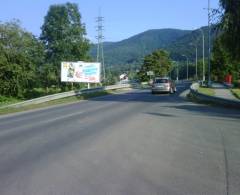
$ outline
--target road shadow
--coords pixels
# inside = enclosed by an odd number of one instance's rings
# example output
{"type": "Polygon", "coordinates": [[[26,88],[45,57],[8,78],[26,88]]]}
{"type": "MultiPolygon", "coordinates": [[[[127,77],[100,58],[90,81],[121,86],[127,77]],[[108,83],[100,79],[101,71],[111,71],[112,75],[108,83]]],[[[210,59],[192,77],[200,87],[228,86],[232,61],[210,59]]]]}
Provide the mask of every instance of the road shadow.
{"type": "Polygon", "coordinates": [[[151,112],[146,112],[143,114],[147,114],[155,116],[164,117],[178,117],[176,115],[168,114],[161,113],[151,112]]]}
{"type": "Polygon", "coordinates": [[[206,116],[223,117],[231,118],[236,119],[240,119],[240,110],[223,108],[221,107],[211,106],[199,104],[191,103],[192,102],[187,103],[187,101],[185,104],[175,105],[163,106],[161,107],[168,108],[173,108],[179,110],[184,110],[190,112],[191,112],[196,115],[197,114],[206,116]]]}
{"type": "Polygon", "coordinates": [[[130,102],[128,103],[135,102],[146,102],[151,103],[158,102],[175,102],[184,101],[184,99],[179,95],[189,87],[184,86],[186,87],[179,87],[178,91],[177,92],[173,94],[165,93],[161,93],[153,94],[151,93],[151,89],[136,89],[136,88],[131,91],[122,93],[118,93],[102,97],[98,97],[89,99],[89,101],[101,101],[106,102],[104,101],[117,102],[130,102]]]}
{"type": "MultiPolygon", "coordinates": [[[[235,119],[240,119],[240,110],[221,107],[216,106],[212,105],[199,104],[191,102],[181,95],[183,93],[190,87],[189,83],[185,84],[181,84],[177,86],[178,91],[173,94],[151,94],[151,89],[142,89],[144,90],[135,89],[129,92],[101,97],[93,98],[88,101],[100,101],[107,102],[105,101],[114,102],[136,103],[140,102],[145,103],[149,103],[164,108],[168,107],[169,108],[173,108],[179,110],[184,110],[192,113],[196,115],[196,114],[210,116],[221,117],[225,117],[235,119]]],[[[174,117],[174,115],[170,115],[165,113],[159,113],[150,112],[146,114],[165,117],[174,117]]]]}

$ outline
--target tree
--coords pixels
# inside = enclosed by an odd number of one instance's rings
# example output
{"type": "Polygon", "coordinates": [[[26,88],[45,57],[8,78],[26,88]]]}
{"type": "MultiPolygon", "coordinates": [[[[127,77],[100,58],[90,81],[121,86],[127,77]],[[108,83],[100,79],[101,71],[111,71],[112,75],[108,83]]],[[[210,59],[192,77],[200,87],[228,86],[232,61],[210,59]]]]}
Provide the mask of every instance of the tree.
{"type": "Polygon", "coordinates": [[[21,28],[18,21],[14,21],[9,23],[0,24],[0,84],[0,94],[3,95],[10,96],[23,97],[25,91],[37,85],[38,80],[38,76],[37,71],[39,66],[42,62],[43,50],[43,46],[31,33],[27,32],[21,28]]]}
{"type": "Polygon", "coordinates": [[[227,73],[231,72],[232,67],[229,63],[229,54],[223,46],[221,36],[219,36],[215,41],[213,47],[212,65],[212,76],[213,76],[219,81],[224,81],[224,77],[225,77],[227,73]]]}
{"type": "Polygon", "coordinates": [[[239,39],[240,31],[240,1],[238,0],[220,0],[220,4],[223,10],[223,14],[220,21],[220,26],[223,32],[221,38],[223,46],[229,54],[232,59],[232,60],[240,62],[240,37],[239,39]]]}
{"type": "Polygon", "coordinates": [[[144,61],[139,73],[138,74],[141,80],[146,80],[148,79],[147,72],[149,71],[153,71],[155,76],[167,76],[170,71],[172,66],[171,61],[169,55],[166,51],[162,50],[156,50],[158,51],[154,51],[152,54],[145,56],[144,61]]]}
{"type": "Polygon", "coordinates": [[[46,16],[45,15],[44,23],[42,27],[42,32],[40,38],[43,42],[45,46],[46,50],[46,64],[47,68],[43,68],[43,70],[49,70],[49,65],[53,66],[51,69],[58,79],[57,78],[56,84],[59,84],[60,80],[60,67],[61,61],[78,61],[88,59],[89,41],[85,38],[86,32],[84,24],[81,23],[81,16],[78,10],[77,4],[69,3],[59,5],[52,5],[49,10],[46,16]]]}
{"type": "Polygon", "coordinates": [[[218,11],[214,11],[217,13],[221,13],[219,23],[217,26],[221,28],[219,28],[218,38],[215,40],[213,48],[212,65],[212,74],[218,81],[223,81],[225,76],[229,73],[233,75],[233,80],[239,79],[240,75],[240,40],[239,36],[240,32],[240,0],[220,0],[220,5],[222,10],[218,11]]]}

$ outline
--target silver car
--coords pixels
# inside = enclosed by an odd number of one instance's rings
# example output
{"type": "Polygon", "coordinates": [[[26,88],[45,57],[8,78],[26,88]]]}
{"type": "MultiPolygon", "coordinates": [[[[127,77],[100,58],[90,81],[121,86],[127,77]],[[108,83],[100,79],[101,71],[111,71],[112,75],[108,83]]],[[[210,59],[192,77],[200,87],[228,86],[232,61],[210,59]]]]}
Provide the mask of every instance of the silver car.
{"type": "Polygon", "coordinates": [[[176,92],[176,87],[174,81],[173,82],[170,78],[164,77],[162,78],[158,77],[160,78],[155,78],[152,84],[152,94],[163,92],[167,93],[171,93],[171,94],[175,92],[176,92]]]}

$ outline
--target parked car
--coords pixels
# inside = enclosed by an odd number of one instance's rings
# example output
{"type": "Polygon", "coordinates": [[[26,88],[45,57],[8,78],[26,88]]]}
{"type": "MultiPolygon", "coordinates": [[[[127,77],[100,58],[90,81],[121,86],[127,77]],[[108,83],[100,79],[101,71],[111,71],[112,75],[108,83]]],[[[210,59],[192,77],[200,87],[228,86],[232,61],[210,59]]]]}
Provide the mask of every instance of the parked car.
{"type": "Polygon", "coordinates": [[[153,80],[152,89],[152,94],[157,93],[163,92],[167,93],[171,93],[171,94],[177,91],[174,81],[173,82],[170,78],[166,77],[157,77],[153,80]]]}

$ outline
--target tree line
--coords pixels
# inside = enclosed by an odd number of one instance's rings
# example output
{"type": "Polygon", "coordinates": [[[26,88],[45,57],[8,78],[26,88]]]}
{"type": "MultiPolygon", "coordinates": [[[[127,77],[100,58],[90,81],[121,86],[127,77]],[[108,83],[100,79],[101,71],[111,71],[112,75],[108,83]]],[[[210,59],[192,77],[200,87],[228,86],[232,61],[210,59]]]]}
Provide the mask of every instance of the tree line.
{"type": "Polygon", "coordinates": [[[71,3],[65,3],[67,4],[55,5],[50,6],[47,14],[44,19],[44,23],[41,28],[41,34],[39,38],[22,28],[19,21],[15,20],[11,22],[0,23],[0,94],[4,96],[11,96],[19,98],[29,98],[35,95],[37,96],[42,94],[34,94],[37,93],[49,93],[64,90],[69,87],[68,85],[60,82],[60,67],[61,61],[77,61],[81,60],[90,61],[90,57],[88,53],[90,46],[89,41],[86,37],[86,30],[84,25],[81,20],[81,16],[77,4],[71,3]],[[33,89],[42,89],[42,91],[38,91],[33,89]]]}
{"type": "Polygon", "coordinates": [[[240,75],[240,17],[240,0],[220,0],[220,9],[216,11],[217,15],[219,19],[217,26],[218,36],[214,43],[213,47],[212,66],[212,76],[217,80],[223,81],[225,76],[230,73],[233,77],[234,81],[239,83],[240,75]]]}
{"type": "Polygon", "coordinates": [[[143,64],[141,67],[140,71],[138,73],[138,77],[141,81],[145,81],[149,80],[151,75],[146,74],[151,71],[152,73],[153,71],[154,76],[168,76],[172,66],[172,63],[168,52],[160,49],[153,52],[153,53],[146,56],[145,56],[143,64]]]}

